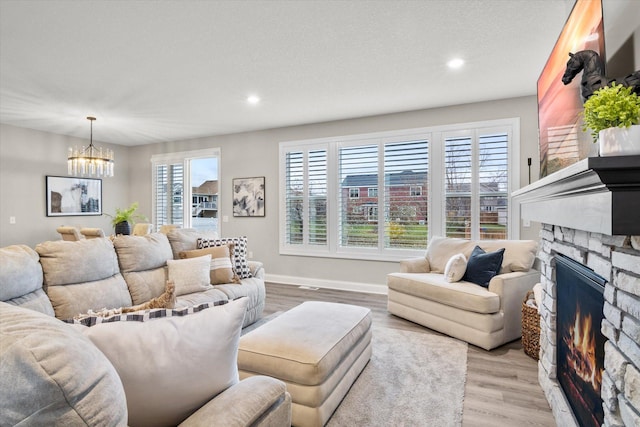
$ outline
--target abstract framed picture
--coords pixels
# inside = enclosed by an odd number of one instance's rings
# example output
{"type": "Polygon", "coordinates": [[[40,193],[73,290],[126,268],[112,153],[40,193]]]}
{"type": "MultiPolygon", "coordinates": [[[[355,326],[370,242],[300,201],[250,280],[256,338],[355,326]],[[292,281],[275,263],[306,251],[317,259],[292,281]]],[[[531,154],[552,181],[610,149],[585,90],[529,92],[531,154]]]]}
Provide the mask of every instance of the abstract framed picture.
{"type": "Polygon", "coordinates": [[[70,177],[52,176],[46,176],[46,202],[47,216],[79,216],[102,215],[102,179],[70,177]]]}
{"type": "Polygon", "coordinates": [[[233,178],[233,217],[265,217],[265,177],[252,177],[248,178],[233,178]]]}

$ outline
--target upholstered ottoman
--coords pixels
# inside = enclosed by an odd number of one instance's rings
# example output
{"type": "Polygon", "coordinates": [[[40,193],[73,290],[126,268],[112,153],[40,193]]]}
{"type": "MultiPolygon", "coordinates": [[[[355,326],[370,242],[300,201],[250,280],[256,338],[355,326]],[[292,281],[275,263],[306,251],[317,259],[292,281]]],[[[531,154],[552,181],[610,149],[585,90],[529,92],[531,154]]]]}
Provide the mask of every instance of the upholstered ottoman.
{"type": "Polygon", "coordinates": [[[239,345],[238,366],[241,379],[255,375],[267,375],[284,381],[292,398],[292,426],[323,426],[333,413],[371,357],[371,314],[368,308],[344,304],[321,302],[305,302],[242,337],[239,345]]]}

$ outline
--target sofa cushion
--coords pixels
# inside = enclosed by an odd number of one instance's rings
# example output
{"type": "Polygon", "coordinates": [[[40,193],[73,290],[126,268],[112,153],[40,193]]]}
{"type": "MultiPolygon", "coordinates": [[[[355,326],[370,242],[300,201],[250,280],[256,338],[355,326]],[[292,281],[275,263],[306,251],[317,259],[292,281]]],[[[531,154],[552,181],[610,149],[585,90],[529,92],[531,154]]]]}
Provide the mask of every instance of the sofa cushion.
{"type": "Polygon", "coordinates": [[[211,239],[216,239],[219,237],[217,232],[213,231],[207,231],[190,228],[188,229],[173,229],[167,234],[172,250],[174,259],[179,259],[179,252],[197,249],[197,242],[198,238],[211,239]]]}
{"type": "Polygon", "coordinates": [[[458,253],[463,253],[468,259],[476,245],[488,252],[495,251],[501,248],[505,248],[500,274],[516,271],[527,271],[533,267],[537,251],[537,242],[532,240],[471,240],[434,236],[430,241],[428,245],[425,257],[429,263],[431,272],[443,273],[447,262],[452,256],[458,253]]]}
{"type": "Polygon", "coordinates": [[[141,236],[121,235],[116,236],[113,242],[118,258],[120,269],[123,273],[130,272],[137,272],[155,269],[165,266],[168,259],[173,259],[171,248],[167,236],[161,233],[152,233],[150,234],[141,236]]]}
{"type": "Polygon", "coordinates": [[[168,270],[168,280],[175,284],[176,296],[205,291],[211,289],[210,278],[210,273],[211,255],[207,255],[188,259],[172,260],[167,260],[168,270]]]}
{"type": "Polygon", "coordinates": [[[4,301],[10,304],[20,306],[41,312],[54,317],[53,306],[42,288],[43,284],[43,273],[37,252],[25,245],[14,245],[0,249],[0,301],[4,301]]]}
{"type": "Polygon", "coordinates": [[[124,390],[118,374],[101,351],[74,328],[50,316],[0,302],[0,388],[3,392],[0,401],[0,425],[39,425],[43,426],[106,425],[127,425],[127,410],[124,390]]]}
{"type": "Polygon", "coordinates": [[[241,237],[210,239],[198,238],[197,243],[198,250],[199,249],[214,247],[225,245],[231,243],[235,246],[233,252],[234,268],[235,272],[240,279],[253,277],[247,261],[247,245],[248,241],[246,236],[241,237]]]}
{"type": "Polygon", "coordinates": [[[35,249],[40,256],[40,261],[43,269],[45,290],[48,295],[54,309],[56,317],[60,319],[69,319],[80,313],[107,308],[114,308],[127,307],[132,305],[131,295],[120,272],[116,253],[112,242],[105,238],[98,238],[75,241],[51,241],[38,244],[35,249]]]}
{"type": "Polygon", "coordinates": [[[439,273],[444,273],[447,263],[451,257],[459,253],[464,254],[468,259],[475,244],[468,240],[464,239],[434,236],[430,241],[427,247],[426,258],[428,260],[430,268],[430,272],[439,273]]]}
{"type": "Polygon", "coordinates": [[[499,273],[502,263],[505,250],[504,247],[493,252],[487,252],[478,246],[476,246],[473,250],[467,262],[466,270],[462,279],[479,285],[487,288],[491,279],[499,273]]]}
{"type": "Polygon", "coordinates": [[[455,255],[450,258],[445,267],[444,275],[447,282],[455,282],[460,281],[463,277],[466,271],[467,264],[467,260],[464,254],[460,253],[455,255]]]}
{"type": "Polygon", "coordinates": [[[476,284],[464,281],[448,283],[443,274],[435,273],[392,273],[387,276],[388,287],[396,291],[427,299],[450,306],[474,312],[487,314],[499,312],[500,307],[500,299],[498,295],[476,284]]]}
{"type": "Polygon", "coordinates": [[[210,283],[214,285],[234,283],[239,283],[240,280],[236,274],[233,267],[233,243],[216,247],[179,252],[179,258],[184,259],[207,255],[211,255],[210,274],[210,283]]]}
{"type": "Polygon", "coordinates": [[[130,426],[174,426],[178,424],[219,393],[238,382],[237,357],[241,327],[246,307],[246,300],[242,299],[220,306],[209,308],[185,317],[171,317],[143,322],[120,322],[98,325],[85,329],[84,333],[100,348],[115,367],[122,381],[126,393],[130,426]]]}

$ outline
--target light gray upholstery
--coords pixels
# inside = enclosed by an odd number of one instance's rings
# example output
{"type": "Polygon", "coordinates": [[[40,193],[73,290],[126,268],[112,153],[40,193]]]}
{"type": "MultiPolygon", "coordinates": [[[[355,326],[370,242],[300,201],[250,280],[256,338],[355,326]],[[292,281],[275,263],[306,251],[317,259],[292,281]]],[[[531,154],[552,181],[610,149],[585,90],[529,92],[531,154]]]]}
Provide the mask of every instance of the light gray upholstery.
{"type": "Polygon", "coordinates": [[[117,257],[113,245],[109,239],[84,239],[75,242],[67,241],[51,241],[38,244],[35,248],[39,255],[44,275],[44,288],[52,304],[57,318],[62,319],[69,319],[80,313],[85,313],[89,310],[98,310],[132,306],[131,298],[126,284],[119,270],[117,257]]]}
{"type": "Polygon", "coordinates": [[[54,316],[53,307],[48,297],[43,290],[43,273],[37,252],[25,245],[14,245],[0,249],[0,301],[4,301],[12,305],[22,306],[49,315],[54,316]]]}
{"type": "Polygon", "coordinates": [[[430,241],[424,258],[414,258],[401,261],[400,272],[387,275],[388,295],[388,311],[393,314],[488,350],[519,338],[521,334],[521,304],[525,295],[540,279],[539,272],[531,268],[535,259],[537,243],[527,240],[473,241],[461,239],[435,237],[430,241]],[[505,248],[500,274],[492,278],[487,288],[465,281],[447,282],[443,273],[448,260],[460,252],[468,257],[476,244],[489,252],[505,248]]]}
{"type": "Polygon", "coordinates": [[[126,400],[122,384],[114,368],[103,354],[85,337],[75,329],[50,316],[0,302],[0,412],[0,425],[67,426],[125,426],[127,422],[126,400]]]}

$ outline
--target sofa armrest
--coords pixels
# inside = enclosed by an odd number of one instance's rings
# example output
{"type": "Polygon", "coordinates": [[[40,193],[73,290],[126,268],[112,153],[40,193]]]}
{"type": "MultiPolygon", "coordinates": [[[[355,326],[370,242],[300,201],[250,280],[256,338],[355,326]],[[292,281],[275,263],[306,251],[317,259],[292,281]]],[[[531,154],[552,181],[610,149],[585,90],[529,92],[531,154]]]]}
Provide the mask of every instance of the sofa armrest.
{"type": "Polygon", "coordinates": [[[425,257],[420,257],[418,258],[413,258],[402,260],[400,262],[400,273],[426,273],[430,271],[430,267],[429,262],[425,257]]]}
{"type": "Polygon", "coordinates": [[[291,409],[290,395],[286,391],[286,386],[282,381],[266,376],[254,376],[241,381],[223,392],[211,400],[180,424],[181,427],[207,426],[212,427],[218,426],[227,427],[281,425],[290,425],[291,409]]]}
{"type": "Polygon", "coordinates": [[[263,265],[263,263],[258,261],[248,261],[248,265],[250,270],[253,277],[261,278],[264,279],[264,275],[265,273],[263,265]]]}
{"type": "Polygon", "coordinates": [[[500,296],[500,309],[504,314],[504,321],[505,335],[510,339],[516,339],[521,336],[522,302],[527,292],[533,289],[534,285],[540,281],[540,272],[536,270],[530,270],[526,272],[514,272],[502,274],[493,277],[490,282],[488,290],[497,294],[500,296]]]}

